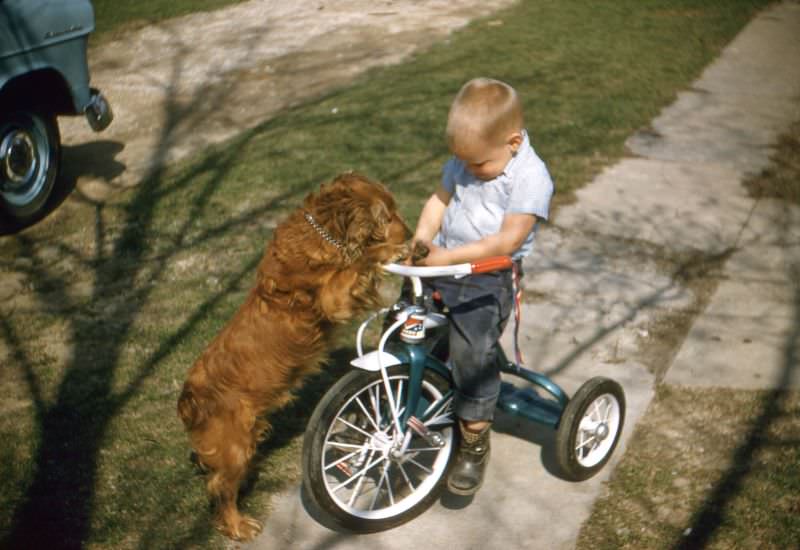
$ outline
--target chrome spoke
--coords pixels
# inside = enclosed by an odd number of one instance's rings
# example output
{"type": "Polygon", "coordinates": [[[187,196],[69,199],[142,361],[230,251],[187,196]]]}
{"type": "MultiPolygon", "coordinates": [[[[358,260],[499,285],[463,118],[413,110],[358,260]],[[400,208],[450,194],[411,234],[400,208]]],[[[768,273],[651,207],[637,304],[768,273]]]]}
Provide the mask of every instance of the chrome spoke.
{"type": "Polygon", "coordinates": [[[416,490],[416,488],[412,481],[411,481],[402,464],[398,464],[398,468],[399,468],[404,479],[408,486],[411,487],[412,491],[416,490]]]}
{"type": "Polygon", "coordinates": [[[390,484],[389,477],[388,473],[392,463],[387,463],[382,473],[380,480],[376,487],[375,494],[369,507],[369,510],[374,510],[381,492],[381,488],[385,480],[387,486],[387,491],[391,490],[389,486],[390,484]]]}
{"type": "MultiPolygon", "coordinates": [[[[352,507],[361,492],[366,475],[362,475],[357,482],[349,501],[348,505],[352,507]]],[[[370,458],[374,455],[374,451],[371,451],[369,457],[370,458]]]]}
{"type": "Polygon", "coordinates": [[[381,455],[376,459],[368,464],[363,468],[354,474],[349,478],[343,482],[331,489],[332,492],[337,492],[351,483],[355,480],[361,478],[366,475],[367,472],[383,460],[386,458],[381,455]]]}
{"type": "MultiPolygon", "coordinates": [[[[397,387],[397,393],[396,397],[395,402],[397,405],[398,409],[400,409],[401,398],[402,396],[403,381],[401,378],[398,382],[397,387]]],[[[402,414],[402,411],[400,411],[399,414],[402,414]]]]}
{"type": "Polygon", "coordinates": [[[612,412],[613,406],[609,399],[604,401],[605,409],[605,413],[604,413],[602,418],[602,422],[608,423],[609,418],[612,412]]]}
{"type": "MultiPolygon", "coordinates": [[[[447,424],[452,423],[452,411],[451,406],[452,402],[452,398],[449,398],[437,409],[435,413],[425,424],[426,426],[430,426],[438,424],[447,424]]],[[[426,416],[436,403],[432,403],[422,416],[426,416]]]]}
{"type": "Polygon", "coordinates": [[[326,446],[335,447],[342,449],[356,449],[360,450],[364,448],[365,444],[355,444],[345,443],[333,441],[326,442],[326,446]]]}
{"type": "Polygon", "coordinates": [[[363,403],[362,404],[361,398],[357,396],[355,400],[357,404],[360,408],[373,427],[377,431],[381,431],[378,425],[367,410],[363,403]]]}
{"type": "Polygon", "coordinates": [[[596,436],[594,435],[586,439],[582,439],[585,435],[585,433],[581,431],[581,440],[580,444],[576,446],[576,451],[580,450],[588,445],[593,444],[596,440],[596,436]]]}
{"type": "Polygon", "coordinates": [[[590,416],[593,420],[601,421],[602,417],[602,400],[598,399],[594,401],[592,408],[592,412],[590,416]]]}
{"type": "Polygon", "coordinates": [[[352,429],[356,431],[370,439],[372,438],[372,434],[369,433],[357,426],[346,420],[339,415],[336,419],[352,429]]]}
{"type": "Polygon", "coordinates": [[[355,451],[344,456],[331,463],[327,464],[328,465],[323,464],[323,470],[326,471],[332,468],[336,467],[340,464],[350,459],[361,453],[360,449],[359,451],[355,451]]]}
{"type": "Polygon", "coordinates": [[[379,425],[381,424],[380,407],[380,385],[376,384],[367,390],[368,392],[372,406],[373,410],[375,414],[374,424],[379,425]]]}
{"type": "Polygon", "coordinates": [[[391,485],[391,480],[387,478],[387,485],[386,483],[387,493],[389,498],[390,506],[394,506],[396,502],[395,503],[395,499],[393,491],[391,485]]]}
{"type": "Polygon", "coordinates": [[[433,472],[431,469],[421,464],[412,458],[408,458],[407,462],[413,464],[427,473],[430,474],[433,472]]]}

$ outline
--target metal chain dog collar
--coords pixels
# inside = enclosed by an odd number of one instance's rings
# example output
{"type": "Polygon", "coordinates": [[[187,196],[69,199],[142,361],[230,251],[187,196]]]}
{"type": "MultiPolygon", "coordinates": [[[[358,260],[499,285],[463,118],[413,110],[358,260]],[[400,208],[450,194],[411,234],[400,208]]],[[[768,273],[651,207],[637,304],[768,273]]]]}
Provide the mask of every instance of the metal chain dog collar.
{"type": "Polygon", "coordinates": [[[334,237],[323,227],[316,221],[310,213],[304,212],[305,219],[318,233],[324,240],[336,248],[351,262],[355,260],[357,256],[351,253],[342,242],[334,237]]]}

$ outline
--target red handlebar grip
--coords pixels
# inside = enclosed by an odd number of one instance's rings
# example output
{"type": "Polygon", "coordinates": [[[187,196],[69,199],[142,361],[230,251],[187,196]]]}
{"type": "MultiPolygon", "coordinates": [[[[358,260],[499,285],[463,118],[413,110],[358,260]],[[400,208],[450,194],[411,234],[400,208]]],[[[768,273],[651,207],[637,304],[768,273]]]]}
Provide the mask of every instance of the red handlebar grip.
{"type": "Polygon", "coordinates": [[[480,273],[484,273],[512,268],[513,263],[511,257],[507,256],[498,256],[494,257],[491,257],[476,261],[471,263],[471,269],[473,274],[480,273]]]}

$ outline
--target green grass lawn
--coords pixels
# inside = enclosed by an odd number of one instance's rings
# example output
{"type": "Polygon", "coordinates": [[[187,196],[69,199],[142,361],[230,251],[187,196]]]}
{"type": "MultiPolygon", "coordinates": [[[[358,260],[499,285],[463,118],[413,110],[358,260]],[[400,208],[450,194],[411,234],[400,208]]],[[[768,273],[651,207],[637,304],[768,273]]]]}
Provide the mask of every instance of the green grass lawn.
{"type": "Polygon", "coordinates": [[[645,417],[639,422],[621,463],[615,470],[606,495],[596,502],[591,517],[581,530],[577,548],[611,550],[665,549],[692,550],[696,548],[723,549],[796,549],[800,528],[800,503],[797,497],[800,486],[800,392],[739,391],[715,388],[702,389],[661,386],[645,417]]]}
{"type": "MultiPolygon", "coordinates": [[[[523,95],[532,142],[553,173],[561,202],[605,166],[625,155],[624,138],[646,124],[688,84],[766,1],[642,0],[549,2],[526,1],[474,24],[402,65],[369,72],[348,87],[294,109],[234,139],[175,166],[159,168],[137,186],[100,205],[77,196],[51,219],[24,233],[0,240],[0,268],[19,288],[0,309],[2,347],[0,389],[0,547],[53,547],[52,541],[90,548],[157,548],[218,547],[223,543],[211,530],[203,484],[189,462],[185,436],[175,413],[175,402],[188,366],[235,310],[252,281],[254,269],[275,222],[321,182],[346,169],[356,169],[389,184],[411,224],[437,182],[441,164],[448,156],[442,134],[449,101],[465,80],[482,74],[510,81],[523,95]]],[[[264,518],[270,495],[298,479],[299,440],[313,404],[340,370],[333,369],[309,383],[295,404],[277,417],[275,435],[260,448],[256,477],[242,496],[243,507],[264,518]]],[[[128,3],[131,12],[115,3],[95,1],[100,30],[176,14],[170,2],[128,3]]],[[[214,7],[227,2],[184,3],[182,10],[214,7]]],[[[353,340],[344,335],[336,357],[346,357],[353,340]]]]}

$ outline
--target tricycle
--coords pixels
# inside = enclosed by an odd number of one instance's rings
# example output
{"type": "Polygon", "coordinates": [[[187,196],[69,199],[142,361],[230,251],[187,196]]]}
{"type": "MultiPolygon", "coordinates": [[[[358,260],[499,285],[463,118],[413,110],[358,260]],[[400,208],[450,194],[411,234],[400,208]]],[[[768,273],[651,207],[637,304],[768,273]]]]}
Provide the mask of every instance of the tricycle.
{"type": "MultiPolygon", "coordinates": [[[[458,446],[459,433],[452,407],[453,385],[447,350],[447,311],[423,293],[422,277],[455,277],[513,268],[511,258],[503,256],[470,263],[437,267],[386,264],[385,271],[410,278],[413,297],[376,312],[363,322],[356,333],[357,357],[350,362],[354,368],[327,391],[314,410],[305,433],[303,452],[303,489],[323,512],[348,530],[365,533],[388,529],[409,521],[430,507],[442,493],[458,446]],[[385,320],[377,349],[365,353],[364,342],[367,326],[376,319],[385,320]]],[[[583,384],[571,398],[547,376],[524,368],[518,360],[512,362],[498,345],[498,367],[505,376],[496,408],[556,430],[555,454],[562,477],[577,482],[594,476],[609,460],[619,440],[625,417],[625,397],[621,385],[606,377],[593,377],[583,384]],[[509,377],[522,380],[521,387],[508,381],[509,377]]]]}

